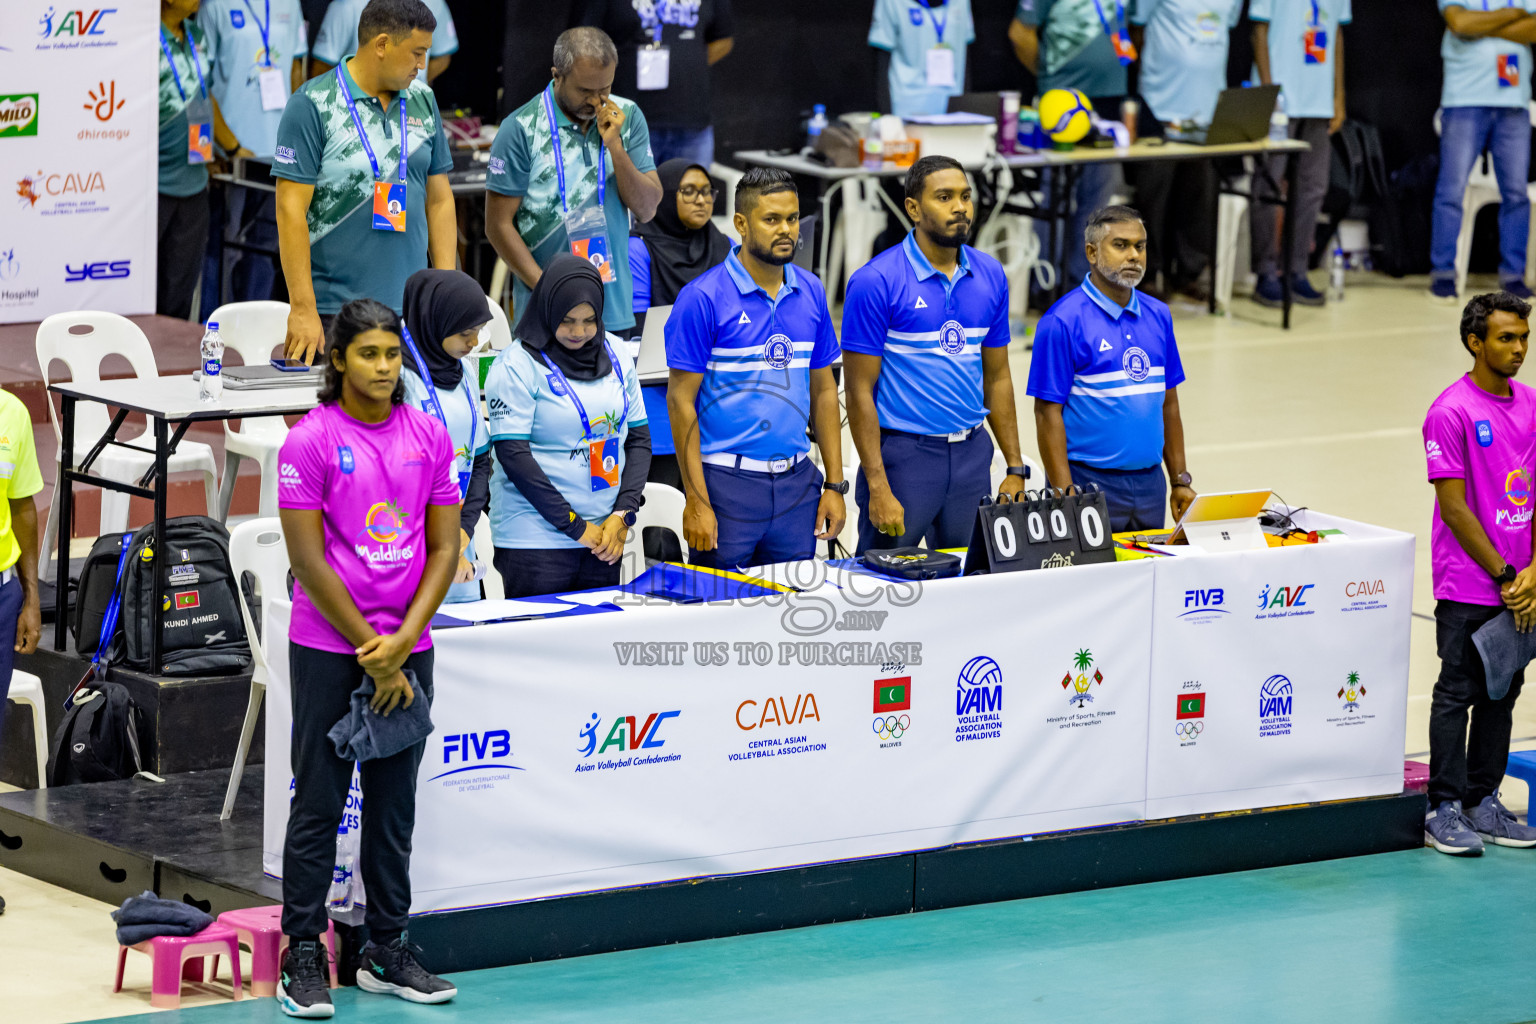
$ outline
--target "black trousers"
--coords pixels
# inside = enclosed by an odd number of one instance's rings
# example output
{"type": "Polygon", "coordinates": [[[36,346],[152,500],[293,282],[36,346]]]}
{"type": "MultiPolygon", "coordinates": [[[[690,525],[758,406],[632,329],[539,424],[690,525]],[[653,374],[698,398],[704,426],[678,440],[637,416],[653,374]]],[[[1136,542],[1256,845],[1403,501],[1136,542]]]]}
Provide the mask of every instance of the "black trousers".
{"type": "MultiPolygon", "coordinates": [[[[493,565],[503,579],[505,597],[511,599],[618,586],[622,561],[611,565],[602,561],[586,548],[514,549],[498,547],[494,549],[493,565]]],[[[638,557],[639,553],[626,552],[626,557],[638,557]]]]}
{"type": "MultiPolygon", "coordinates": [[[[298,940],[316,937],[326,929],[326,903],[336,857],[336,838],[349,791],[353,763],[339,758],[326,732],[349,711],[349,697],[365,676],[355,657],[291,644],[292,717],[291,764],[295,782],[284,848],[282,932],[298,940]]],[[[388,942],[407,927],[411,895],[409,868],[415,816],[415,787],[425,745],[425,740],[392,756],[357,763],[364,797],[359,861],[367,899],[365,920],[374,941],[388,942]]],[[[415,694],[415,700],[431,699],[434,652],[430,649],[410,655],[406,661],[424,691],[415,694]]]]}
{"type": "Polygon", "coordinates": [[[1512,712],[1523,684],[1524,670],[1516,674],[1504,699],[1494,701],[1488,695],[1482,662],[1471,637],[1476,630],[1501,612],[1503,606],[1485,606],[1440,599],[1435,608],[1437,648],[1442,668],[1433,690],[1429,729],[1430,749],[1430,775],[1428,798],[1431,810],[1446,800],[1459,800],[1468,811],[1497,790],[1506,772],[1512,727],[1512,712]]]}
{"type": "Polygon", "coordinates": [[[191,197],[177,197],[162,193],[158,195],[158,227],[157,236],[158,266],[156,310],[158,314],[179,319],[186,319],[190,316],[193,294],[201,274],[209,230],[209,195],[207,188],[191,197]]]}

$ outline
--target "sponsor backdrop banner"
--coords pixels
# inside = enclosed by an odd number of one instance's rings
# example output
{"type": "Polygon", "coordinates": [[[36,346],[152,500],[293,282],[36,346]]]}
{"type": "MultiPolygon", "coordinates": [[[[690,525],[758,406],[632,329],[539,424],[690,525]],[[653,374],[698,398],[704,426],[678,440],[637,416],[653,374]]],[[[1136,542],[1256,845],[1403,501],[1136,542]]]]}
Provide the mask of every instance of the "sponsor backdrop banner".
{"type": "MultiPolygon", "coordinates": [[[[414,912],[444,910],[692,877],[756,871],[1138,819],[1143,810],[1153,566],[1144,562],[896,585],[844,574],[810,592],[732,605],[635,607],[619,613],[436,631],[434,729],[420,775],[413,861],[414,912]]],[[[273,650],[267,718],[265,870],[279,876],[290,788],[288,660],[284,643],[290,605],[271,604],[273,650]]]]}
{"type": "Polygon", "coordinates": [[[58,312],[87,309],[133,314],[154,312],[156,259],[158,5],[146,1],[74,8],[41,0],[5,0],[0,3],[0,247],[0,323],[37,321],[58,312]]]}
{"type": "Polygon", "coordinates": [[[1309,513],[1297,515],[1308,529],[1342,528],[1349,542],[1290,547],[1263,552],[1160,560],[1156,570],[1146,816],[1154,818],[1401,792],[1405,731],[1414,540],[1410,535],[1309,513]]]}

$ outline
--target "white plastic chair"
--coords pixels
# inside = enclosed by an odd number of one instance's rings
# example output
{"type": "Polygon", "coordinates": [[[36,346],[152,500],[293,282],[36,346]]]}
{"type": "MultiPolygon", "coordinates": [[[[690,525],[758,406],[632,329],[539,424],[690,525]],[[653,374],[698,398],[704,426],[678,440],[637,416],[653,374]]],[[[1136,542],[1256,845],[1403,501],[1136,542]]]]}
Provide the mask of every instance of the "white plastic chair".
{"type": "Polygon", "coordinates": [[[644,503],[639,510],[626,545],[626,551],[621,560],[621,583],[627,583],[646,570],[643,538],[646,527],[663,528],[674,533],[680,546],[686,551],[686,545],[683,540],[683,514],[686,502],[683,492],[669,485],[656,482],[647,482],[643,491],[644,503]]]}
{"type": "Polygon", "coordinates": [[[511,325],[504,309],[494,298],[488,296],[488,303],[492,316],[489,335],[489,347],[491,352],[498,352],[506,348],[512,341],[511,325]]]}
{"type": "MultiPolygon", "coordinates": [[[[128,319],[113,313],[81,311],[56,314],[40,323],[36,337],[36,354],[46,386],[52,383],[51,364],[56,360],[64,363],[74,384],[99,383],[101,360],[114,353],[127,359],[138,379],[159,377],[153,350],[143,332],[128,319]],[[71,332],[76,327],[89,328],[81,334],[71,332]]],[[[203,473],[207,514],[216,515],[218,495],[216,462],[210,445],[183,439],[168,460],[169,473],[192,471],[203,473]]],[[[116,446],[106,446],[91,468],[94,474],[116,481],[133,484],[154,464],[154,455],[116,446]]],[[[105,404],[82,400],[75,405],[74,469],[106,431],[111,420],[105,404]]],[[[130,496],[104,487],[101,491],[99,534],[127,530],[130,496]]],[[[45,562],[44,579],[55,564],[50,554],[58,528],[57,485],[49,510],[40,553],[45,562]]],[[[147,426],[141,434],[129,436],[120,429],[116,440],[152,447],[154,440],[147,426]]],[[[55,403],[49,400],[49,415],[62,457],[62,429],[55,403]]]]}
{"type": "Polygon", "coordinates": [[[47,789],[47,765],[49,753],[49,737],[45,699],[40,678],[35,675],[21,670],[13,670],[8,696],[11,701],[29,705],[32,716],[35,741],[38,782],[38,789],[47,789]]]}
{"type": "MultiPolygon", "coordinates": [[[[260,491],[259,514],[264,517],[278,515],[278,455],[289,430],[282,417],[259,417],[241,421],[239,431],[232,429],[230,421],[225,420],[225,458],[219,498],[218,517],[221,522],[227,521],[241,461],[250,458],[260,465],[260,491]]],[[[209,319],[217,323],[226,348],[236,350],[245,366],[267,365],[277,347],[284,343],[290,307],[287,303],[275,301],[251,301],[226,304],[218,308],[209,319]]]]}
{"type": "Polygon", "coordinates": [[[265,613],[266,604],[273,597],[286,597],[289,560],[280,520],[276,517],[262,517],[241,522],[230,531],[229,548],[231,565],[239,594],[240,609],[253,659],[253,670],[248,704],[220,818],[227,821],[231,815],[269,679],[269,672],[265,649],[265,633],[259,640],[241,581],[247,571],[255,577],[257,599],[263,611],[263,628],[270,621],[265,613]]]}

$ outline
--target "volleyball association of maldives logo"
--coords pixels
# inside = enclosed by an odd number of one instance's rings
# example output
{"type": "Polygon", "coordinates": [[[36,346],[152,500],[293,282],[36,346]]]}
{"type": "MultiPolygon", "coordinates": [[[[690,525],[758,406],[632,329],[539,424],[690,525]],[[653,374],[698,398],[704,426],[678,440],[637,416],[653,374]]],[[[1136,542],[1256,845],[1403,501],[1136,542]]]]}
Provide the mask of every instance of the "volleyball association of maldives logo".
{"type": "Polygon", "coordinates": [[[964,328],[958,321],[949,320],[940,329],[940,348],[946,353],[952,355],[958,354],[964,350],[966,337],[964,328]]]}
{"type": "Polygon", "coordinates": [[[791,365],[793,354],[793,345],[789,337],[783,334],[774,334],[766,340],[764,351],[764,360],[771,367],[775,369],[785,369],[791,365]]]}
{"type": "Polygon", "coordinates": [[[366,516],[364,530],[370,538],[376,542],[385,544],[395,542],[404,528],[407,516],[394,501],[387,500],[376,503],[370,507],[366,516]]]}
{"type": "Polygon", "coordinates": [[[1505,497],[1513,504],[1517,506],[1525,506],[1531,495],[1532,475],[1526,468],[1521,467],[1513,470],[1507,474],[1505,484],[1505,497]]]}

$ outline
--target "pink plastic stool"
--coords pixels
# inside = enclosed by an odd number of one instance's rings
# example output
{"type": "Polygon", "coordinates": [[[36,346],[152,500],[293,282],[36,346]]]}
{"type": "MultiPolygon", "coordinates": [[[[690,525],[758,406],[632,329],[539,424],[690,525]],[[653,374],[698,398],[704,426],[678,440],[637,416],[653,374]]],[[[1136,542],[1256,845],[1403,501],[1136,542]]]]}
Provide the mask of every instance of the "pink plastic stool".
{"type": "Polygon", "coordinates": [[[202,980],[202,958],[208,955],[228,954],[232,960],[233,999],[243,999],[238,954],[238,939],[234,929],[222,924],[215,923],[192,936],[160,936],[129,946],[120,947],[116,976],[113,992],[121,992],[127,953],[130,948],[150,956],[152,963],[151,1007],[174,1009],[179,1007],[181,984],[184,974],[190,980],[202,980]],[[186,963],[191,956],[197,958],[196,963],[186,963]]]}
{"type": "Polygon", "coordinates": [[[1413,761],[1404,761],[1404,792],[1416,791],[1421,792],[1427,792],[1429,778],[1429,766],[1421,762],[1413,761]]]}
{"type": "MultiPolygon", "coordinates": [[[[252,995],[258,997],[274,997],[282,952],[289,945],[289,937],[282,933],[281,924],[282,907],[277,905],[228,911],[218,915],[218,923],[232,928],[241,943],[247,944],[251,951],[250,979],[252,995]]],[[[329,921],[323,939],[330,952],[330,988],[338,988],[334,926],[329,921]]],[[[218,962],[216,956],[213,967],[213,976],[217,976],[218,962]]]]}

